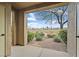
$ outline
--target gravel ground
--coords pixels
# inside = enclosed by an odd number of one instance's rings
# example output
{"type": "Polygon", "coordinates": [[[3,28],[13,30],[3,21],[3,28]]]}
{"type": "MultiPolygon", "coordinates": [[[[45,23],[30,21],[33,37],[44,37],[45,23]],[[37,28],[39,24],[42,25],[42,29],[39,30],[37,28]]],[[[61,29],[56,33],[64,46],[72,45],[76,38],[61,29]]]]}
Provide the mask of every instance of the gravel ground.
{"type": "Polygon", "coordinates": [[[54,42],[53,39],[54,38],[45,38],[41,41],[34,41],[36,40],[31,41],[28,45],[30,45],[39,47],[51,49],[59,51],[66,52],[66,48],[65,44],[61,43],[54,42]]]}

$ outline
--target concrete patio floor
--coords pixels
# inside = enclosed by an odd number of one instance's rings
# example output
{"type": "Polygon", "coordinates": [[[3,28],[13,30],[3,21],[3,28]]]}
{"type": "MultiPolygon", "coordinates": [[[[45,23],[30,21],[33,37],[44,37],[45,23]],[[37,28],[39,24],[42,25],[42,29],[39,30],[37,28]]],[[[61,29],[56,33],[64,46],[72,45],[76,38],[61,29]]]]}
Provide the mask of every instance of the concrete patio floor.
{"type": "Polygon", "coordinates": [[[51,49],[42,48],[28,45],[26,46],[14,46],[12,47],[11,56],[8,57],[70,57],[70,55],[65,52],[56,51],[51,49]]]}

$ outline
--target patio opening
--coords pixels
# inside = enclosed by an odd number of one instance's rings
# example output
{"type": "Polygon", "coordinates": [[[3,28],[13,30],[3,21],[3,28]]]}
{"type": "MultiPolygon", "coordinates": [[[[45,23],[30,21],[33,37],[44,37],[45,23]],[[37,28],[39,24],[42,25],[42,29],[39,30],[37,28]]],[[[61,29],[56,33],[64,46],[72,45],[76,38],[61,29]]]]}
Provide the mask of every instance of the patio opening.
{"type": "Polygon", "coordinates": [[[50,49],[58,51],[67,52],[67,36],[68,22],[68,6],[61,6],[59,7],[51,8],[47,10],[45,10],[37,11],[26,14],[24,15],[28,18],[26,18],[27,22],[27,24],[26,24],[28,29],[27,42],[28,42],[27,45],[35,46],[38,47],[50,49]]]}

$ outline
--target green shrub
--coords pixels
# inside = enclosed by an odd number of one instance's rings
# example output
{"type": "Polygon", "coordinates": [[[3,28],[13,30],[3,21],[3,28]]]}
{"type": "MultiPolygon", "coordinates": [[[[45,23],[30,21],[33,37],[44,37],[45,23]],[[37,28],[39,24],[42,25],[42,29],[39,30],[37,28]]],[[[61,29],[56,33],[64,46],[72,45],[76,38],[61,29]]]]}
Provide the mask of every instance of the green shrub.
{"type": "Polygon", "coordinates": [[[56,35],[52,35],[48,34],[47,36],[48,38],[52,38],[56,35]]]}
{"type": "Polygon", "coordinates": [[[62,41],[66,44],[67,44],[67,30],[60,30],[58,34],[59,38],[63,40],[62,41]]]}
{"type": "Polygon", "coordinates": [[[57,37],[59,36],[54,36],[54,41],[60,43],[62,41],[57,37]]]}
{"type": "Polygon", "coordinates": [[[34,37],[34,33],[30,32],[28,32],[28,39],[27,37],[28,41],[28,42],[32,41],[34,37]]]}
{"type": "Polygon", "coordinates": [[[43,38],[44,37],[44,33],[40,32],[40,34],[43,38]]]}
{"type": "Polygon", "coordinates": [[[42,41],[42,39],[44,36],[45,35],[41,32],[36,32],[35,37],[36,37],[36,41],[42,41]]]}

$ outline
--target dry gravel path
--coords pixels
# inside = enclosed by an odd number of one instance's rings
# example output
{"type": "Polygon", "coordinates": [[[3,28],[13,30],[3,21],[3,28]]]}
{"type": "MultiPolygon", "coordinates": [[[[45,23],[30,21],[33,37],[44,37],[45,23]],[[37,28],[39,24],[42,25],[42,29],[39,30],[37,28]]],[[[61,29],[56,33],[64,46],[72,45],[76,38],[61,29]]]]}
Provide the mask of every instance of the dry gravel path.
{"type": "Polygon", "coordinates": [[[53,49],[54,50],[66,52],[66,46],[62,43],[60,43],[54,42],[52,38],[47,38],[49,39],[46,38],[45,40],[45,38],[41,41],[36,41],[34,40],[27,45],[30,45],[40,47],[44,48],[53,49]]]}

